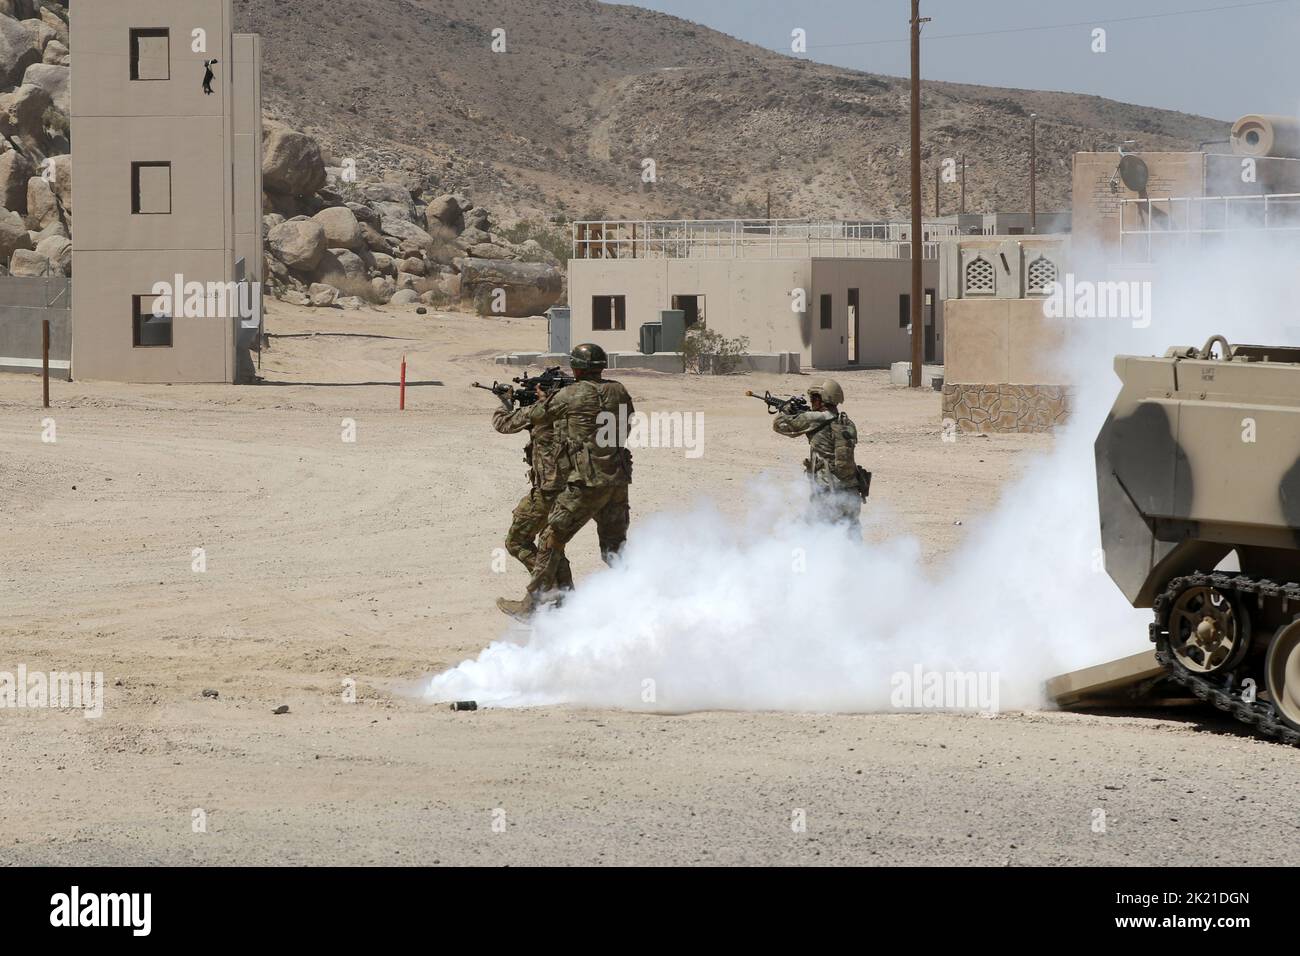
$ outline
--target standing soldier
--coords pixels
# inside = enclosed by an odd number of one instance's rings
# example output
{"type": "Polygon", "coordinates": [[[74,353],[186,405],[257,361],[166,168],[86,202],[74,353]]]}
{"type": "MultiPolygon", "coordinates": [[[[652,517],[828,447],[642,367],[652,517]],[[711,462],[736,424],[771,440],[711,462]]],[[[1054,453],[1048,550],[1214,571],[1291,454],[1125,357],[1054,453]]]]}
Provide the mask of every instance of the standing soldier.
{"type": "Polygon", "coordinates": [[[811,455],[803,462],[812,484],[812,498],[815,510],[819,515],[835,521],[847,521],[852,529],[859,529],[861,504],[869,488],[869,474],[856,465],[854,452],[858,437],[856,426],[846,414],[838,411],[844,397],[841,386],[833,380],[828,379],[807,389],[811,410],[792,414],[782,411],[774,418],[773,428],[779,434],[794,438],[807,436],[811,455]]]}
{"type": "MultiPolygon", "coordinates": [[[[505,541],[507,551],[533,573],[537,554],[536,539],[543,529],[556,498],[566,483],[568,462],[553,423],[544,419],[540,411],[549,397],[539,384],[537,388],[538,402],[514,409],[512,396],[509,390],[499,394],[503,407],[495,411],[492,419],[495,430],[503,434],[514,434],[527,429],[531,438],[525,449],[525,460],[529,465],[530,489],[513,511],[513,520],[505,541]]],[[[568,561],[562,556],[557,570],[556,585],[563,590],[572,590],[573,582],[568,561]]]]}
{"type": "Polygon", "coordinates": [[[539,540],[539,549],[525,598],[520,601],[498,599],[498,608],[522,621],[557,589],[567,544],[588,521],[595,519],[602,557],[608,564],[624,545],[629,521],[628,487],[631,481],[632,461],[621,426],[635,412],[630,396],[620,383],[601,378],[608,362],[605,351],[595,344],[582,344],[573,349],[569,360],[576,382],[557,391],[544,403],[540,403],[535,423],[552,424],[564,446],[569,466],[566,487],[558,494],[539,540]]]}

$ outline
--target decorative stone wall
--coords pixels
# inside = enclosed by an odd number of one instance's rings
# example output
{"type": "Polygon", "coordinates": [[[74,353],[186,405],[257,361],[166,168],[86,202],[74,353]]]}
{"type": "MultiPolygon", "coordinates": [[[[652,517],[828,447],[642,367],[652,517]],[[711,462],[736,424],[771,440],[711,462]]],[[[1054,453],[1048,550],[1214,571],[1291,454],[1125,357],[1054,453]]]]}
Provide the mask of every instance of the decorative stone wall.
{"type": "Polygon", "coordinates": [[[1070,397],[1068,388],[1055,385],[981,384],[944,384],[943,391],[943,419],[955,421],[957,430],[967,432],[1038,432],[1049,431],[1067,420],[1070,408],[1070,397]]]}

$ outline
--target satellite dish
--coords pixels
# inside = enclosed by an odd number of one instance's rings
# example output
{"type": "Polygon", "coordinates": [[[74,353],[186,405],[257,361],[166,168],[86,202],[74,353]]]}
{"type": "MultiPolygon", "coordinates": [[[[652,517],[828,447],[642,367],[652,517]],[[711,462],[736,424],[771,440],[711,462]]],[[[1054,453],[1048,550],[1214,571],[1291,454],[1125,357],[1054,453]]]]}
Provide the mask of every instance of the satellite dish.
{"type": "Polygon", "coordinates": [[[1122,157],[1118,169],[1119,175],[1125,186],[1130,190],[1137,193],[1143,193],[1146,189],[1149,178],[1149,171],[1145,162],[1138,156],[1130,154],[1122,157]]]}

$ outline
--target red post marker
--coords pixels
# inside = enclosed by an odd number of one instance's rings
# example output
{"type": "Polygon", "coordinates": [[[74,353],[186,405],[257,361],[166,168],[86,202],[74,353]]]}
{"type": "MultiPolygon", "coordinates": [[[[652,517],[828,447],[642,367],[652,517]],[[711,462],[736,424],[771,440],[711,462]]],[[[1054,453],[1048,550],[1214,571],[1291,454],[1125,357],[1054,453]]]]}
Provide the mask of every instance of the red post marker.
{"type": "Polygon", "coordinates": [[[406,370],[406,358],[403,354],[401,365],[400,374],[399,399],[399,410],[404,410],[405,406],[406,370]]]}

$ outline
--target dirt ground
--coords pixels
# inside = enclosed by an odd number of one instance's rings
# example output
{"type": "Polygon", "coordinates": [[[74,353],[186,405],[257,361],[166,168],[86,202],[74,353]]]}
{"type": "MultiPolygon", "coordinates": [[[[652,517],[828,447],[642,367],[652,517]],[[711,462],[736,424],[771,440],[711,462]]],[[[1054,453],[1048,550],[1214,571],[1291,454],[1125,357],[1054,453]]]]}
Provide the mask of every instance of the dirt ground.
{"type": "MultiPolygon", "coordinates": [[[[501,376],[494,353],[544,346],[544,322],[409,312],[318,313],[274,306],[261,386],[233,388],[56,383],[48,414],[33,376],[0,377],[0,670],[102,670],[107,686],[103,718],[53,710],[0,710],[0,862],[23,864],[660,864],[693,863],[1129,864],[1292,863],[1300,838],[1290,798],[1300,784],[1300,756],[1198,710],[1119,716],[1036,713],[997,716],[710,713],[664,716],[563,707],[454,713],[410,694],[420,679],[474,655],[507,629],[493,599],[522,592],[523,569],[494,574],[490,566],[524,482],[519,441],[490,431],[492,397],[467,385],[501,376]],[[397,370],[403,353],[409,360],[408,409],[397,411],[397,370]],[[57,442],[42,442],[44,418],[54,419],[57,442]],[[343,701],[343,681],[355,681],[357,703],[343,701]],[[355,420],[356,442],[343,442],[344,419],[355,420]],[[206,571],[193,571],[194,549],[204,548],[206,571]],[[1106,810],[1105,833],[1095,832],[1096,809],[1106,810]]],[[[891,387],[883,371],[840,374],[877,478],[872,499],[887,501],[931,558],[952,550],[969,521],[1050,437],[1024,435],[941,443],[938,395],[891,387]]],[[[807,380],[776,376],[705,378],[619,372],[642,409],[708,409],[707,454],[691,462],[672,450],[639,452],[632,521],[762,468],[798,469],[801,446],[772,440],[768,418],[742,389],[800,390],[807,380]]],[[[570,548],[578,579],[600,566],[590,528],[570,548]]]]}

